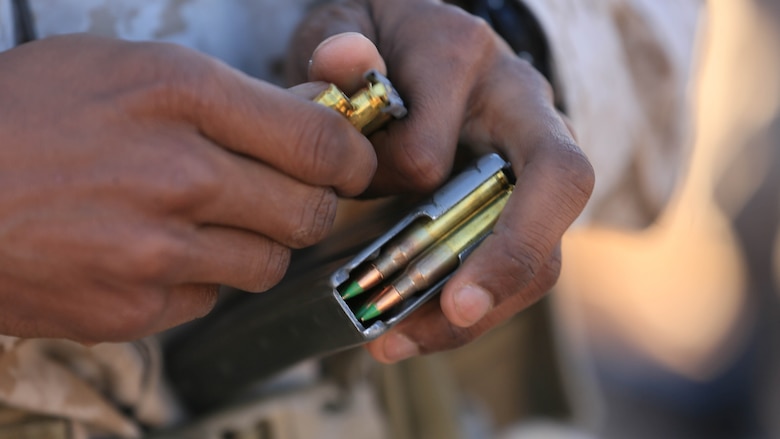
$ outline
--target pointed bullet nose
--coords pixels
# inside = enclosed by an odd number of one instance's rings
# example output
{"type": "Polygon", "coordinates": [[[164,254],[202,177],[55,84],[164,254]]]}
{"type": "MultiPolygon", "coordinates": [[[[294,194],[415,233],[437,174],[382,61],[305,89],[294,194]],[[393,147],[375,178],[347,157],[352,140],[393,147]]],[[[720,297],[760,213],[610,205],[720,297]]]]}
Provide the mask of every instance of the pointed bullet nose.
{"type": "Polygon", "coordinates": [[[371,304],[367,304],[362,307],[356,314],[357,318],[362,321],[366,321],[374,318],[382,314],[375,304],[371,304]]]}
{"type": "Polygon", "coordinates": [[[341,295],[344,300],[349,299],[363,293],[365,290],[356,282],[351,282],[344,290],[341,295]]]}

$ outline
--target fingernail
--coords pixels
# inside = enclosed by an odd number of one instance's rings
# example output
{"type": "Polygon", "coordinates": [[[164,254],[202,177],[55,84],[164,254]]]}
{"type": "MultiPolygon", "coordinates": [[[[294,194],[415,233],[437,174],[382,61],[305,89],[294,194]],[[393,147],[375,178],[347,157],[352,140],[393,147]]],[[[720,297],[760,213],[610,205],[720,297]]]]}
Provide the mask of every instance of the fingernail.
{"type": "Polygon", "coordinates": [[[399,333],[391,333],[386,340],[384,346],[384,353],[387,360],[393,362],[400,361],[415,356],[419,354],[419,346],[404,335],[399,333]]]}
{"type": "Polygon", "coordinates": [[[465,328],[471,326],[479,321],[489,312],[492,307],[492,297],[486,290],[474,285],[466,285],[455,292],[454,296],[455,310],[461,322],[453,322],[465,328]]]}

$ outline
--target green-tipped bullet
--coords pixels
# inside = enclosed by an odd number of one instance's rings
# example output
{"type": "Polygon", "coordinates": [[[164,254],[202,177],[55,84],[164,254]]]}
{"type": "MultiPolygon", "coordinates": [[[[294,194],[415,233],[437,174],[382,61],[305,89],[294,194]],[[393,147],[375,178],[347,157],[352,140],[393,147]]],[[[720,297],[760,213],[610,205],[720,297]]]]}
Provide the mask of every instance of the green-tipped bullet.
{"type": "Polygon", "coordinates": [[[360,286],[358,282],[351,282],[344,290],[341,295],[344,300],[349,299],[358,295],[362,294],[365,290],[360,286]]]}
{"type": "Polygon", "coordinates": [[[502,172],[498,172],[453,206],[445,213],[434,220],[424,217],[411,224],[390,241],[384,244],[378,256],[369,263],[358,267],[350,276],[351,282],[342,293],[342,298],[347,299],[368,291],[379,285],[392,275],[399,271],[415,258],[475,213],[482,209],[496,197],[510,186],[507,176],[502,172]]]}
{"type": "Polygon", "coordinates": [[[430,248],[403,271],[401,275],[375,295],[360,309],[356,315],[362,322],[378,316],[415,294],[429,287],[457,268],[459,264],[459,254],[463,251],[472,243],[487,235],[494,226],[513,189],[510,185],[505,192],[498,195],[484,208],[476,213],[457,229],[430,248]]]}
{"type": "Polygon", "coordinates": [[[374,286],[380,283],[383,279],[383,275],[381,271],[377,269],[374,263],[369,263],[358,268],[355,272],[351,274],[351,282],[348,283],[344,289],[340,289],[342,298],[346,300],[361,294],[367,291],[374,286]]]}
{"type": "Polygon", "coordinates": [[[362,321],[366,321],[374,318],[380,315],[381,311],[377,308],[376,304],[371,303],[365,305],[357,312],[356,317],[362,321]]]}

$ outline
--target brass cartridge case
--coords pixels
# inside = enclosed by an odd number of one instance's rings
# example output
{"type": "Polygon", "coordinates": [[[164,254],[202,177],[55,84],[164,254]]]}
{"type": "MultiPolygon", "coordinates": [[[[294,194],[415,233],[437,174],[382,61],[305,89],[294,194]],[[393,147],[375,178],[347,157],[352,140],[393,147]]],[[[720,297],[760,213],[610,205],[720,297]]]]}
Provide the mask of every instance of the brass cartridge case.
{"type": "Polygon", "coordinates": [[[460,253],[489,234],[505,206],[512,191],[511,186],[492,200],[486,207],[475,213],[454,231],[448,234],[415,260],[398,276],[386,287],[370,300],[359,312],[359,319],[366,320],[375,317],[418,292],[430,287],[456,269],[460,262],[460,253]]]}
{"type": "Polygon", "coordinates": [[[377,257],[362,267],[358,268],[352,278],[362,291],[366,291],[374,287],[402,268],[410,261],[446,234],[451,231],[472,214],[478,210],[511,184],[503,172],[499,171],[478,187],[445,213],[436,219],[422,218],[412,224],[384,246],[377,257]]]}
{"type": "Polygon", "coordinates": [[[353,111],[353,105],[348,97],[334,84],[329,84],[328,88],[315,97],[313,101],[337,111],[348,118],[353,111]]]}
{"type": "Polygon", "coordinates": [[[369,70],[364,76],[367,81],[367,86],[348,98],[342,91],[332,84],[324,91],[314,99],[314,101],[333,109],[347,117],[354,127],[361,131],[365,135],[369,135],[381,127],[392,118],[400,118],[406,115],[406,109],[402,100],[387,78],[374,70],[369,70]]]}
{"type": "MultiPolygon", "coordinates": [[[[172,384],[182,398],[201,410],[213,409],[228,401],[234,402],[255,391],[258,380],[266,379],[303,360],[352,347],[378,338],[413,314],[428,301],[436,296],[457,268],[431,286],[410,296],[377,318],[362,320],[356,311],[364,301],[360,298],[345,301],[341,294],[342,289],[359,267],[374,259],[383,247],[412,224],[424,218],[440,218],[497,172],[502,171],[513,182],[511,165],[497,154],[482,157],[453,177],[432,196],[406,211],[405,215],[377,237],[373,221],[364,223],[355,217],[356,232],[330,236],[304,257],[294,259],[287,278],[269,291],[260,295],[236,295],[222,305],[220,310],[189,324],[185,332],[177,332],[168,338],[165,365],[172,384]]],[[[458,256],[462,264],[480,241],[476,241],[458,256]]]]}

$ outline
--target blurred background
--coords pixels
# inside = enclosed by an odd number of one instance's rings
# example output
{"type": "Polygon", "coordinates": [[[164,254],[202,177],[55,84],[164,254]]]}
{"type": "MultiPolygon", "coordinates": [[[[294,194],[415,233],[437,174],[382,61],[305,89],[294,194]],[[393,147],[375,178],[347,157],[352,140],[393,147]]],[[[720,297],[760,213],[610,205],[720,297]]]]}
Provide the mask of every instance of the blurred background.
{"type": "MultiPolygon", "coordinates": [[[[503,366],[514,368],[518,393],[507,392],[506,382],[492,383],[494,395],[476,397],[493,405],[489,411],[505,437],[717,438],[780,437],[780,234],[780,2],[772,0],[708,1],[700,32],[690,94],[694,129],[690,139],[690,154],[670,202],[652,225],[639,231],[599,228],[575,228],[565,237],[563,273],[550,299],[525,313],[490,338],[508,337],[516,343],[496,343],[514,346],[503,366]]],[[[455,379],[467,390],[479,373],[468,372],[466,358],[479,357],[485,341],[448,355],[458,365],[455,379]]],[[[492,385],[483,383],[477,392],[486,392],[492,385]]]]}

